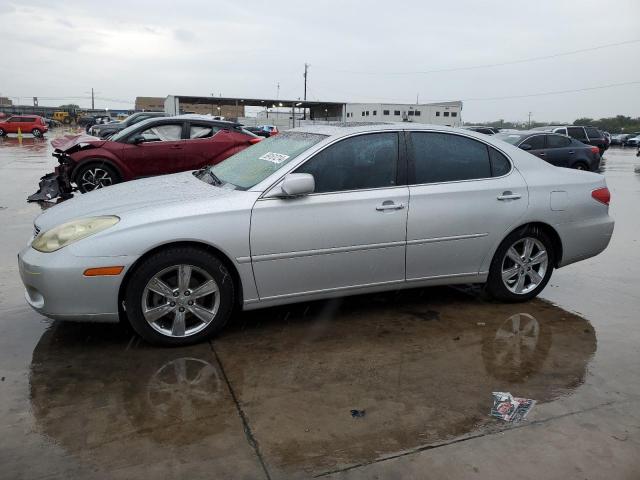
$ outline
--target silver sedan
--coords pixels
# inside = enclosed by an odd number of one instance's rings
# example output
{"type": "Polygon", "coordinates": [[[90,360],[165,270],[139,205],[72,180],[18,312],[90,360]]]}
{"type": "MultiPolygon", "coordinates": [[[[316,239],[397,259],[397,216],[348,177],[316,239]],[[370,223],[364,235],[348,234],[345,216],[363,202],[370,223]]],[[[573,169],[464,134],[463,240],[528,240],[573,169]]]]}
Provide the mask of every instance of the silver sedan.
{"type": "Polygon", "coordinates": [[[498,139],[465,130],[405,123],[303,127],[271,137],[214,166],[202,170],[124,183],[76,197],[46,211],[36,219],[34,236],[19,256],[20,273],[26,288],[26,301],[41,314],[60,320],[127,321],[148,342],[165,345],[180,345],[199,341],[223,329],[235,308],[246,310],[337,296],[433,285],[471,283],[484,284],[488,293],[504,302],[524,301],[535,297],[546,285],[554,269],[597,255],[607,247],[615,224],[608,214],[609,194],[603,175],[558,168],[498,139]]]}

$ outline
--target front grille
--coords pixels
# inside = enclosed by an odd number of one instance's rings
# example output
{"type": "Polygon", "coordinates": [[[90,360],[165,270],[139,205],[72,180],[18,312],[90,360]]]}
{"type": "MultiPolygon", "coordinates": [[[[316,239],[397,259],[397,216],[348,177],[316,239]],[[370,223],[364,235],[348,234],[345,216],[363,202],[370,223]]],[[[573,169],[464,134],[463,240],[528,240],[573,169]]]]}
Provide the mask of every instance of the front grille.
{"type": "Polygon", "coordinates": [[[34,223],[34,239],[40,232],[40,228],[36,225],[34,223]]]}

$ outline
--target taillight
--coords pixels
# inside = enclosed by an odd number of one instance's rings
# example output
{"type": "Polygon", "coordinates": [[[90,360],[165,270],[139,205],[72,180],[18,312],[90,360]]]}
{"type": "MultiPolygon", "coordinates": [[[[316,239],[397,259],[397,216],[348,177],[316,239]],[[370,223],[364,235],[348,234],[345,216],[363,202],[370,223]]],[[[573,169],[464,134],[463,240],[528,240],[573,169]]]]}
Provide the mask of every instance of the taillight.
{"type": "Polygon", "coordinates": [[[593,190],[591,195],[595,200],[608,206],[610,202],[610,197],[611,197],[609,189],[607,187],[603,187],[595,190],[593,190]]]}
{"type": "Polygon", "coordinates": [[[254,138],[250,138],[248,142],[251,144],[255,144],[260,142],[263,139],[260,137],[256,137],[254,138]]]}
{"type": "Polygon", "coordinates": [[[595,153],[599,153],[599,148],[596,146],[592,146],[591,148],[591,152],[595,154],[595,153]]]}

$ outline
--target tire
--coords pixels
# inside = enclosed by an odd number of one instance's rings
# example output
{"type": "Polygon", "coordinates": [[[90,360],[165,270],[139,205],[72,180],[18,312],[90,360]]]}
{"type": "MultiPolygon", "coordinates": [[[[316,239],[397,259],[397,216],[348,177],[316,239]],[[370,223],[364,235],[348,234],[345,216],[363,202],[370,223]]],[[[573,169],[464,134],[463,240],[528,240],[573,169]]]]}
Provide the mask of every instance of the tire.
{"type": "Polygon", "coordinates": [[[583,162],[577,162],[572,165],[572,167],[573,169],[589,171],[589,168],[587,164],[583,162]]]}
{"type": "Polygon", "coordinates": [[[90,162],[92,163],[83,164],[78,167],[74,175],[74,180],[81,193],[85,193],[121,182],[121,177],[115,168],[103,162],[90,162]]]}
{"type": "Polygon", "coordinates": [[[127,317],[132,327],[143,339],[152,344],[164,346],[180,346],[198,343],[221,331],[227,323],[233,310],[235,294],[235,286],[232,278],[224,264],[214,255],[204,250],[192,247],[172,247],[152,255],[136,267],[130,278],[124,297],[127,317]]]}
{"type": "Polygon", "coordinates": [[[545,287],[551,276],[555,259],[555,254],[552,241],[541,229],[533,227],[526,227],[515,231],[508,235],[499,246],[492,260],[486,287],[487,292],[495,299],[507,302],[520,302],[527,301],[537,296],[545,287]],[[516,263],[516,258],[520,259],[520,264],[516,263]],[[525,249],[529,250],[528,256],[525,249]]]}
{"type": "Polygon", "coordinates": [[[33,136],[38,138],[42,136],[42,133],[40,129],[34,128],[31,132],[33,136]]]}
{"type": "Polygon", "coordinates": [[[0,129],[0,137],[5,136],[6,134],[6,133],[1,127],[0,129]]]}
{"type": "Polygon", "coordinates": [[[63,123],[67,125],[70,125],[71,123],[71,119],[70,117],[66,117],[63,119],[63,123]]]}

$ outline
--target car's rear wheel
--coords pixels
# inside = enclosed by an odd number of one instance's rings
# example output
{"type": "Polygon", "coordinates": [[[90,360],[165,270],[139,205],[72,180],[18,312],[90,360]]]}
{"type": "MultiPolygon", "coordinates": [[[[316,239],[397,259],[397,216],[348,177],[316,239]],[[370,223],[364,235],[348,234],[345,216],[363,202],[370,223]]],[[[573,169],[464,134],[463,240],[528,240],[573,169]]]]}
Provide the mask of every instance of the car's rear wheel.
{"type": "Polygon", "coordinates": [[[497,299],[510,302],[526,301],[537,296],[547,284],[551,276],[554,263],[554,256],[553,243],[541,229],[533,227],[527,227],[513,232],[505,238],[498,248],[492,261],[486,288],[490,295],[497,299]]]}
{"type": "Polygon", "coordinates": [[[579,170],[583,170],[588,171],[589,169],[587,164],[583,162],[576,162],[573,166],[573,168],[579,170]]]}
{"type": "Polygon", "coordinates": [[[40,129],[34,128],[31,132],[34,137],[41,137],[42,135],[42,133],[40,129]]]}
{"type": "Polygon", "coordinates": [[[109,165],[102,163],[90,163],[85,165],[81,165],[78,169],[74,178],[79,190],[84,193],[109,186],[120,182],[121,180],[119,175],[114,168],[109,165]]]}
{"type": "Polygon", "coordinates": [[[157,253],[144,260],[132,274],[125,296],[126,313],[132,327],[141,337],[150,343],[167,346],[178,346],[196,343],[205,339],[220,331],[226,324],[233,310],[235,287],[232,278],[224,264],[214,255],[204,250],[191,247],[175,247],[157,253]]]}

